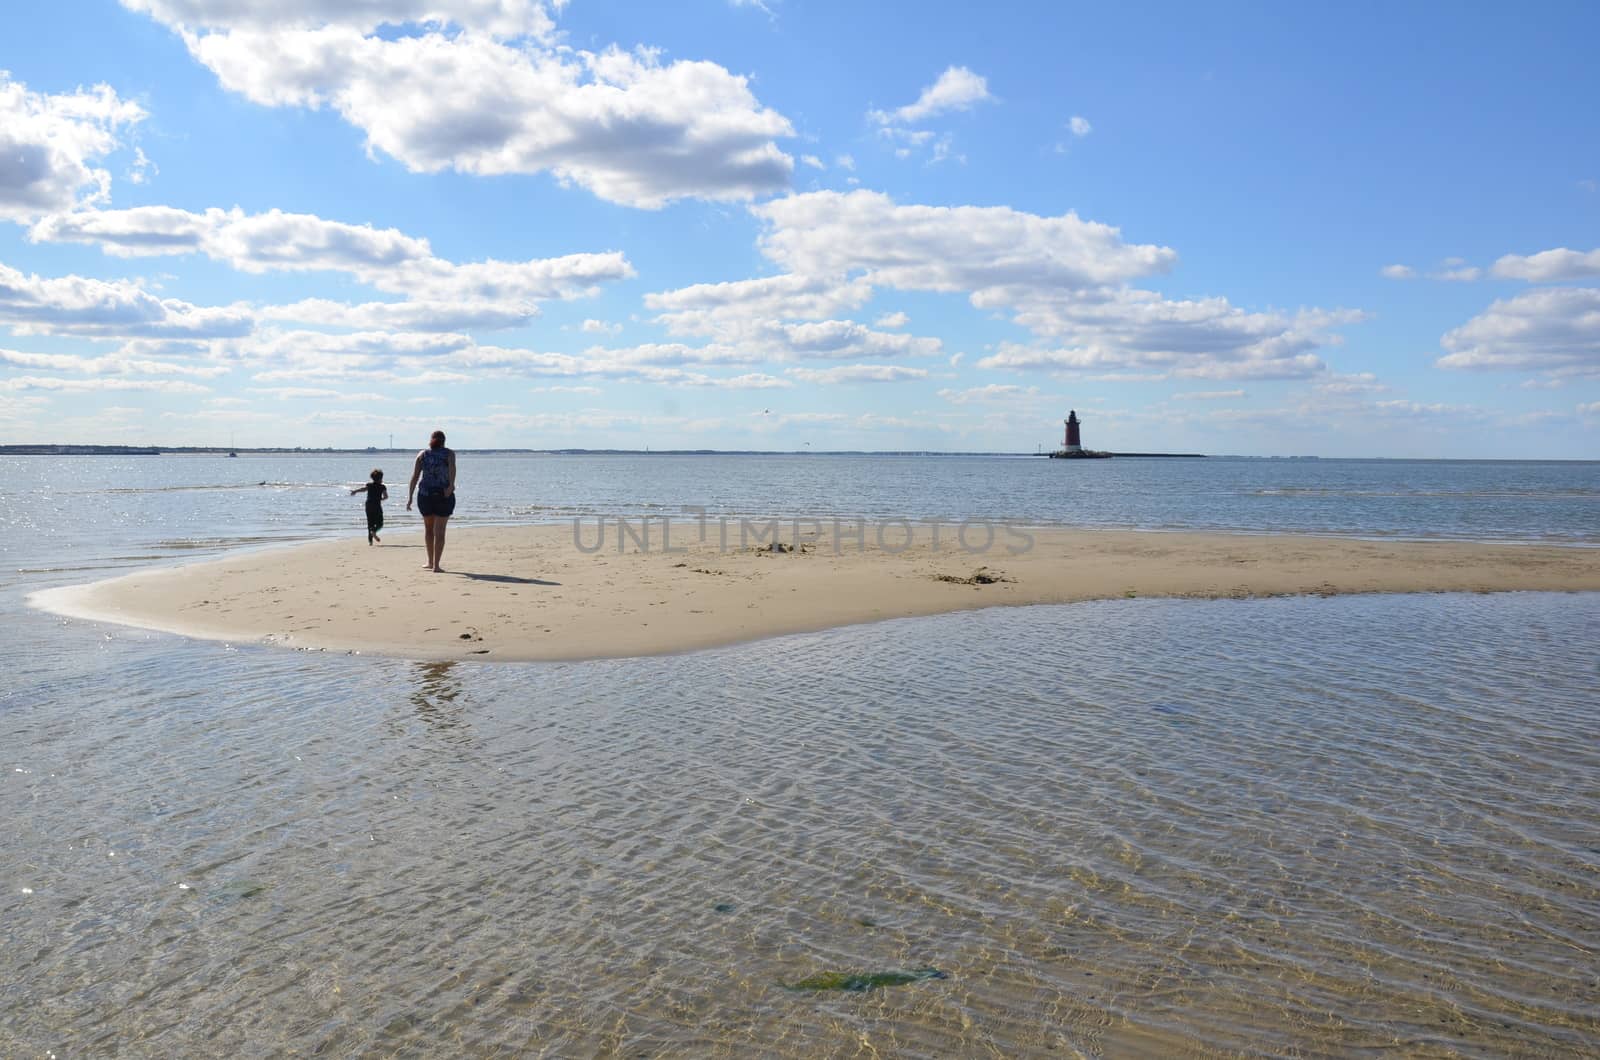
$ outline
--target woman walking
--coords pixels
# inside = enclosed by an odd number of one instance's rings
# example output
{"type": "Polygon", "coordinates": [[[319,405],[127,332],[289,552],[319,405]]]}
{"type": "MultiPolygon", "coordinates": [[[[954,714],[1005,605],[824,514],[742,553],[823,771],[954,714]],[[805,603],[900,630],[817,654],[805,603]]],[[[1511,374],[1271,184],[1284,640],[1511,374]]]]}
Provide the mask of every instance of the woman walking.
{"type": "Polygon", "coordinates": [[[445,433],[435,429],[430,438],[429,447],[419,452],[416,458],[408,492],[407,510],[411,510],[414,496],[417,508],[424,520],[427,557],[426,568],[441,573],[440,561],[445,542],[447,522],[455,507],[456,460],[453,450],[445,447],[445,433]]]}

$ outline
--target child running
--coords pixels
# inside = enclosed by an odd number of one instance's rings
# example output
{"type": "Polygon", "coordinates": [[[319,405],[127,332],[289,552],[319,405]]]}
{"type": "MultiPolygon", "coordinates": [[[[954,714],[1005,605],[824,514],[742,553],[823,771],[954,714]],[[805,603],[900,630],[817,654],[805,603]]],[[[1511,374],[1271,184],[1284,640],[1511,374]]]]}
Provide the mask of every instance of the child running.
{"type": "Polygon", "coordinates": [[[387,488],[383,483],[383,471],[375,468],[371,473],[371,481],[351,491],[351,495],[366,492],[365,508],[368,527],[368,538],[369,546],[376,541],[382,543],[377,532],[383,528],[383,515],[382,502],[388,498],[387,488]]]}

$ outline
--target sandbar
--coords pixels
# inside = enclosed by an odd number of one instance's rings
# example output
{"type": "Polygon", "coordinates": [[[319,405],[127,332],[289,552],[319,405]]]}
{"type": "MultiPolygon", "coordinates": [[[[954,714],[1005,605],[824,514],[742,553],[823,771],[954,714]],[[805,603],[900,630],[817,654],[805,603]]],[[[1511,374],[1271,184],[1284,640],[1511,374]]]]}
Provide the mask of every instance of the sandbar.
{"type": "Polygon", "coordinates": [[[577,524],[451,528],[441,574],[425,570],[421,534],[392,534],[373,547],[360,535],[143,571],[98,583],[41,591],[30,602],[58,614],[235,643],[384,655],[419,660],[554,661],[671,653],[893,618],[933,615],[979,608],[1143,597],[1244,598],[1299,594],[1536,591],[1600,591],[1600,549],[1543,545],[1208,533],[1080,530],[1061,528],[969,527],[964,537],[950,524],[871,526],[809,524],[772,526],[653,521],[644,540],[636,520],[625,535],[590,520],[577,524]]]}

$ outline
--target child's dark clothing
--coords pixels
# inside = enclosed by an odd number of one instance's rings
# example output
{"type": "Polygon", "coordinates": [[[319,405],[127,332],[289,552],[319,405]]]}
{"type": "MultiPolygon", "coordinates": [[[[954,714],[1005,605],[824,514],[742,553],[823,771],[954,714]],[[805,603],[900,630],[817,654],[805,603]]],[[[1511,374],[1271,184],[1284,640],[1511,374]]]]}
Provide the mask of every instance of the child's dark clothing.
{"type": "Polygon", "coordinates": [[[368,525],[369,538],[375,536],[383,527],[383,511],[381,502],[387,495],[385,484],[378,482],[369,482],[365,488],[366,495],[365,509],[368,525]]]}

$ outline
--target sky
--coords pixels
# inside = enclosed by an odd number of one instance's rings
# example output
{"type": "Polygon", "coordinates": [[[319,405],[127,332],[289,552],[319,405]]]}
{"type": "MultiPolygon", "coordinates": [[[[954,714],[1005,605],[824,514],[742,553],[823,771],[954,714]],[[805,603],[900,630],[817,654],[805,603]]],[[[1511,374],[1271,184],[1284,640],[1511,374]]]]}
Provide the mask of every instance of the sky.
{"type": "Polygon", "coordinates": [[[575,0],[64,0],[0,6],[0,442],[346,447],[421,445],[436,426],[459,448],[1030,451],[1059,445],[1067,409],[1077,409],[1088,448],[1328,456],[1600,459],[1600,4],[1105,4],[690,0],[637,4],[575,0]]]}

